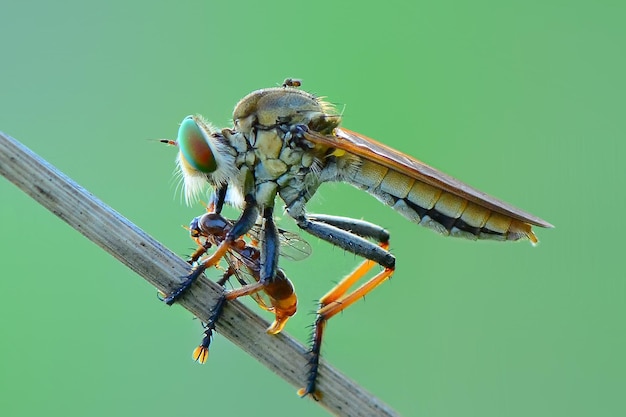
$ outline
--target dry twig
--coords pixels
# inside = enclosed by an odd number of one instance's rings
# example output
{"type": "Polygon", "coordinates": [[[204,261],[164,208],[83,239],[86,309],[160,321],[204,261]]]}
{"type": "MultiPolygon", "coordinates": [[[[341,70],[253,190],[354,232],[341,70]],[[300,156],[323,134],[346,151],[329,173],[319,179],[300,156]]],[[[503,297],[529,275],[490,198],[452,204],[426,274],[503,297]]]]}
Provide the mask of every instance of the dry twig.
{"type": "MultiPolygon", "coordinates": [[[[160,290],[168,293],[179,285],[181,278],[189,273],[189,265],[143,231],[14,139],[0,132],[0,173],[41,204],[112,255],[160,290]]],[[[307,348],[288,335],[268,336],[265,332],[266,322],[239,302],[228,302],[217,325],[217,331],[295,387],[300,387],[304,383],[307,363],[307,348]]],[[[397,416],[392,409],[322,360],[318,387],[324,395],[319,404],[337,416],[397,416]]],[[[210,308],[222,291],[221,287],[206,279],[201,279],[178,303],[205,322],[210,314],[210,308]]]]}

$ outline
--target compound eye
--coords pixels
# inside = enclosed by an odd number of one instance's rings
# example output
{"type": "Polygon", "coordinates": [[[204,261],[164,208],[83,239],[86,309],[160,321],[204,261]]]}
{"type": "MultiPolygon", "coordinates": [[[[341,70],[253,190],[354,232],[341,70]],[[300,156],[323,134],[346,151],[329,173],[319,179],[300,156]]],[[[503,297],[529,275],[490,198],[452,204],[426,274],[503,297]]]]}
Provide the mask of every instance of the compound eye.
{"type": "Polygon", "coordinates": [[[178,131],[177,143],[181,154],[185,161],[194,169],[200,172],[207,173],[212,173],[217,169],[217,165],[213,151],[211,147],[209,133],[203,130],[198,124],[193,116],[188,116],[182,122],[178,131]]]}

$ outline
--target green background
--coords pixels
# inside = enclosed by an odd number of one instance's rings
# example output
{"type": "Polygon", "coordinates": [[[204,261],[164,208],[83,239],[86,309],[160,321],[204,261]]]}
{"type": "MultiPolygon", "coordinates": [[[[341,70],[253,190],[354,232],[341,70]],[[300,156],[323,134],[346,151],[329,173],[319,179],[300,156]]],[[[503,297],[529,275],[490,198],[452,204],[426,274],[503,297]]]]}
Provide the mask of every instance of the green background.
{"type": "MultiPolygon", "coordinates": [[[[351,4],[323,0],[301,4],[282,1],[196,2],[2,2],[0,34],[0,130],[14,136],[177,253],[187,254],[193,246],[182,226],[203,208],[183,206],[173,178],[175,150],[154,140],[174,137],[179,122],[188,114],[202,113],[219,126],[228,126],[234,104],[249,91],[278,84],[286,77],[302,77],[306,90],[328,97],[344,114],[344,126],[384,142],[557,225],[555,230],[538,230],[539,246],[446,239],[408,222],[367,195],[341,183],[322,186],[309,210],[366,219],[388,227],[399,266],[393,279],[330,323],[322,353],[326,359],[405,416],[616,416],[625,414],[626,363],[624,327],[626,290],[623,255],[625,98],[625,7],[622,1],[558,1],[386,2],[351,4]]],[[[189,357],[201,334],[201,325],[180,307],[168,308],[158,301],[154,289],[6,181],[0,179],[0,288],[0,410],[7,416],[57,415],[70,416],[202,415],[321,416],[327,413],[309,400],[298,399],[294,389],[217,335],[208,364],[200,367],[189,357]]],[[[310,237],[314,253],[305,261],[283,264],[298,289],[301,309],[286,331],[306,342],[316,299],[358,262],[353,256],[310,237]]]]}

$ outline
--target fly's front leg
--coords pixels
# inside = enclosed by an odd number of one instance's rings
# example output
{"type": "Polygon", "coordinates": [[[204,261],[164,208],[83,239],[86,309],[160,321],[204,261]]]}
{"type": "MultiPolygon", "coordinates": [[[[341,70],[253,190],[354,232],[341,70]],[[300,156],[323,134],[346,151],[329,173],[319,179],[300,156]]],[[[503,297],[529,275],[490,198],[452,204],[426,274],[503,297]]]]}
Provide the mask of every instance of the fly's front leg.
{"type": "Polygon", "coordinates": [[[217,189],[211,196],[210,204],[207,207],[207,211],[216,213],[220,214],[223,208],[226,198],[228,188],[228,184],[226,184],[217,189]]]}
{"type": "Polygon", "coordinates": [[[260,283],[266,285],[273,281],[278,267],[279,247],[279,238],[273,215],[273,207],[264,207],[263,214],[261,236],[260,269],[260,283]]]}
{"type": "MultiPolygon", "coordinates": [[[[206,362],[211,341],[218,321],[221,316],[226,302],[247,295],[251,295],[266,289],[268,284],[273,284],[271,288],[277,286],[281,295],[285,292],[285,287],[293,293],[293,288],[282,272],[278,271],[279,282],[274,282],[274,278],[277,274],[279,247],[278,233],[273,220],[273,210],[270,206],[263,209],[263,218],[261,236],[260,268],[256,279],[256,283],[245,285],[235,290],[224,291],[211,310],[211,315],[205,326],[204,335],[200,345],[194,350],[192,355],[193,359],[202,364],[206,362]]],[[[227,234],[224,240],[218,247],[218,251],[226,242],[230,242],[224,253],[242,236],[254,225],[258,216],[258,208],[251,198],[245,199],[251,203],[245,207],[241,217],[227,234]]],[[[289,317],[295,313],[295,295],[288,297],[281,297],[281,299],[274,299],[277,305],[273,305],[276,316],[276,322],[267,330],[273,334],[280,332],[289,317]],[[293,311],[286,310],[282,305],[293,298],[293,311]]],[[[219,282],[222,286],[235,272],[230,266],[219,282]]],[[[206,265],[206,261],[199,265],[200,266],[206,265]]]]}
{"type": "MultiPolygon", "coordinates": [[[[256,283],[245,285],[238,289],[224,292],[212,310],[212,314],[206,325],[205,336],[201,345],[194,352],[194,358],[198,349],[207,349],[210,342],[210,337],[221,314],[226,301],[235,299],[242,296],[254,294],[265,289],[269,285],[274,283],[276,276],[278,276],[280,282],[274,284],[281,288],[288,284],[291,289],[291,285],[282,272],[278,271],[279,240],[277,230],[273,220],[273,211],[271,207],[266,207],[263,211],[263,220],[261,234],[261,241],[260,264],[258,275],[256,273],[256,283]]],[[[233,229],[227,234],[226,239],[219,247],[232,236],[231,244],[240,237],[252,227],[253,223],[242,233],[238,235],[231,235],[231,233],[237,226],[238,222],[233,225],[233,229]]],[[[225,283],[234,272],[229,268],[220,282],[225,283]]],[[[258,214],[255,214],[254,220],[255,222],[258,214]]],[[[272,333],[277,333],[281,330],[278,330],[272,333]]],[[[244,209],[243,218],[246,213],[244,209]]]]}
{"type": "MultiPolygon", "coordinates": [[[[297,299],[292,284],[277,266],[279,249],[278,233],[273,220],[273,211],[271,207],[263,209],[263,220],[261,234],[261,249],[259,258],[259,267],[254,274],[255,283],[247,284],[243,282],[244,286],[223,293],[212,310],[211,316],[205,325],[204,337],[201,343],[193,352],[193,359],[204,364],[208,356],[208,350],[217,321],[221,315],[226,302],[247,295],[253,295],[264,290],[270,300],[270,305],[259,304],[275,314],[275,320],[266,331],[271,334],[277,334],[283,329],[288,319],[295,314],[297,306],[297,299]]],[[[230,267],[219,282],[223,285],[235,271],[230,267]]]]}
{"type": "MultiPolygon", "coordinates": [[[[200,345],[195,348],[192,354],[193,360],[201,364],[205,363],[207,359],[210,345],[217,322],[223,311],[223,308],[228,298],[225,290],[220,296],[211,310],[211,315],[206,323],[203,324],[204,328],[204,335],[200,345]]],[[[235,272],[230,266],[216,283],[224,288],[226,282],[235,274],[235,272]]]]}
{"type": "Polygon", "coordinates": [[[167,297],[164,300],[166,304],[171,305],[177,301],[191,286],[206,269],[217,264],[229,249],[233,242],[249,231],[255,223],[259,212],[255,199],[249,194],[245,199],[244,209],[240,218],[236,221],[231,229],[227,234],[225,238],[217,247],[214,253],[194,268],[186,278],[178,289],[174,291],[167,297]]]}
{"type": "Polygon", "coordinates": [[[315,398],[319,397],[316,386],[323,333],[327,321],[335,315],[342,311],[367,294],[390,277],[395,269],[395,258],[388,252],[389,242],[389,235],[386,230],[374,224],[359,220],[342,217],[323,215],[304,215],[296,219],[299,227],[311,234],[355,254],[367,258],[364,262],[344,278],[332,289],[320,299],[320,306],[317,313],[312,340],[309,375],[306,387],[299,390],[298,394],[302,396],[310,394],[315,398]],[[347,291],[376,264],[381,265],[384,269],[352,292],[347,291]],[[379,243],[373,243],[365,238],[374,239],[379,243]]]}
{"type": "MultiPolygon", "coordinates": [[[[216,325],[223,311],[224,305],[228,301],[263,291],[270,297],[270,305],[260,305],[265,309],[275,314],[275,320],[266,330],[268,334],[274,335],[280,333],[284,327],[288,319],[295,314],[297,307],[297,299],[295,292],[291,283],[284,274],[284,272],[279,269],[276,274],[275,280],[269,284],[265,284],[260,281],[252,284],[247,284],[234,290],[226,291],[222,294],[213,308],[211,316],[205,325],[204,335],[201,344],[193,351],[192,356],[194,360],[202,364],[207,361],[209,348],[216,325]]],[[[229,277],[227,274],[232,274],[235,272],[229,269],[223,278],[224,283],[229,277]]]]}
{"type": "MultiPolygon", "coordinates": [[[[207,323],[203,324],[204,328],[204,335],[200,345],[195,348],[192,354],[192,358],[197,362],[201,364],[205,363],[208,357],[209,348],[217,321],[221,315],[226,301],[226,294],[224,292],[218,299],[211,311],[211,315],[207,323]]],[[[234,273],[233,269],[229,267],[220,280],[215,283],[223,287],[234,273]]]]}

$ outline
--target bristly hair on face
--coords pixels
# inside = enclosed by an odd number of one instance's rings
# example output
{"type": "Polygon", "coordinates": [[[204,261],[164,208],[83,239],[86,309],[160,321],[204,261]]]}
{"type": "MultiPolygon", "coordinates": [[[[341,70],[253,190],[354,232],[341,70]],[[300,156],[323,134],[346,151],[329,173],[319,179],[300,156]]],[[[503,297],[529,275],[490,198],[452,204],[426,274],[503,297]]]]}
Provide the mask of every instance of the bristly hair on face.
{"type": "Polygon", "coordinates": [[[221,130],[213,126],[200,115],[193,116],[193,118],[202,132],[215,160],[216,168],[213,172],[203,172],[196,169],[185,159],[180,151],[177,158],[177,163],[179,171],[182,175],[185,200],[186,204],[190,205],[198,200],[207,183],[212,187],[216,188],[235,180],[238,172],[235,166],[235,156],[236,152],[229,145],[222,134],[221,130]]]}

